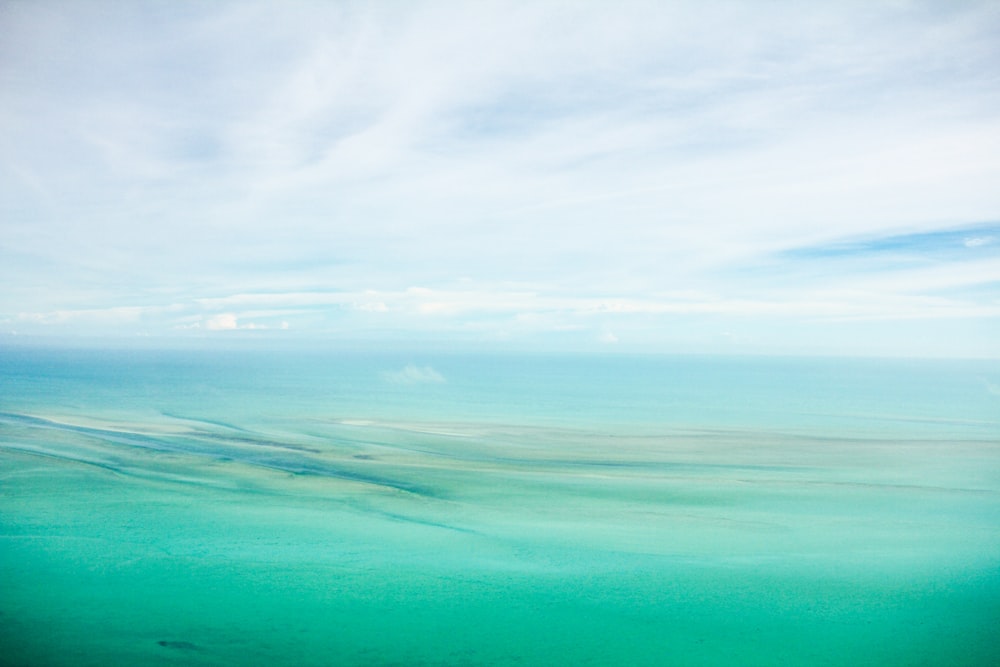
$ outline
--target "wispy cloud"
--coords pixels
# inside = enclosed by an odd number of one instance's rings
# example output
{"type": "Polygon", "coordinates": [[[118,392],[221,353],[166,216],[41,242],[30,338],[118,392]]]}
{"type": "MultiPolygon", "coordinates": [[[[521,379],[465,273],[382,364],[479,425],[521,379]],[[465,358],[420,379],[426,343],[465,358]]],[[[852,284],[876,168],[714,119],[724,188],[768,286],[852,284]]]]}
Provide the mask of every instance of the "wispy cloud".
{"type": "Polygon", "coordinates": [[[306,3],[279,10],[271,2],[106,6],[83,3],[7,3],[0,12],[0,133],[0,321],[27,331],[186,335],[244,331],[407,339],[412,334],[530,338],[533,333],[578,331],[592,343],[613,330],[623,345],[637,337],[608,318],[643,317],[647,338],[670,350],[670,330],[700,330],[703,316],[772,323],[773,348],[783,349],[794,323],[818,317],[895,319],[992,318],[1000,210],[1000,97],[992,73],[1000,55],[1000,13],[994,3],[671,3],[633,1],[605,8],[585,3],[306,3]]]}

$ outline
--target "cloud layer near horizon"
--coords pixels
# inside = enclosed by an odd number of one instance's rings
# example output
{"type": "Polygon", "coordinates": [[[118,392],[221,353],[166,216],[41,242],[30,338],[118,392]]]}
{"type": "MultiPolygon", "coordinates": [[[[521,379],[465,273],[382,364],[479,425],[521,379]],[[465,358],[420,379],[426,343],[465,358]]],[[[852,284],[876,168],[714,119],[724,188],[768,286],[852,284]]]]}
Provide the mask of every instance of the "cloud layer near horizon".
{"type": "Polygon", "coordinates": [[[926,340],[914,352],[1000,355],[1000,230],[999,11],[993,3],[624,3],[211,3],[54,3],[0,5],[0,78],[3,182],[0,186],[0,327],[24,335],[261,335],[383,340],[442,339],[468,343],[542,345],[572,340],[660,349],[686,348],[865,352],[892,349],[916,330],[926,340]]]}

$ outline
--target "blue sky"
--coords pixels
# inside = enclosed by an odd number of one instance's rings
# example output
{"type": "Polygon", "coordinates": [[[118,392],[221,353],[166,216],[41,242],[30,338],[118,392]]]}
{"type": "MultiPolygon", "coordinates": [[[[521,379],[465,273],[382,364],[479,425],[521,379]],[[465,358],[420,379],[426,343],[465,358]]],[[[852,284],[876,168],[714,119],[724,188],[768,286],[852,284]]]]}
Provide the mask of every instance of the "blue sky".
{"type": "Polygon", "coordinates": [[[276,344],[363,342],[386,346],[428,344],[485,349],[555,349],[636,351],[1000,356],[1000,5],[996,2],[386,2],[234,3],[1,2],[0,10],[0,341],[270,341],[276,344]]]}

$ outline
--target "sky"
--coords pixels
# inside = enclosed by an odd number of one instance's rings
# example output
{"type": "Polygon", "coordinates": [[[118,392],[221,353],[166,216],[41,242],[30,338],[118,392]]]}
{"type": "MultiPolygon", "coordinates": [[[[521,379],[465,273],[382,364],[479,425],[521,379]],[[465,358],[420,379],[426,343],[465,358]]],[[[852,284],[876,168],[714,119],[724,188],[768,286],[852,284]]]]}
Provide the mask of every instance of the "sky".
{"type": "Polygon", "coordinates": [[[0,0],[0,345],[37,341],[151,342],[416,345],[479,349],[1000,357],[1000,2],[856,2],[490,2],[36,2],[0,0]]]}

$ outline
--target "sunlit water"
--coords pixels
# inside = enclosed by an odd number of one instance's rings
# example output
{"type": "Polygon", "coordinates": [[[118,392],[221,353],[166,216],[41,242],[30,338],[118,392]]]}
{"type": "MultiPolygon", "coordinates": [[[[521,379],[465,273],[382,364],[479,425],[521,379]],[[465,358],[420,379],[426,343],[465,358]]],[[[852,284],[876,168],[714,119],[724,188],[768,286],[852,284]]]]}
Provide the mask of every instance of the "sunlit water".
{"type": "Polygon", "coordinates": [[[64,351],[0,350],[0,661],[23,665],[996,665],[1000,657],[1000,363],[982,362],[616,357],[64,351]]]}

